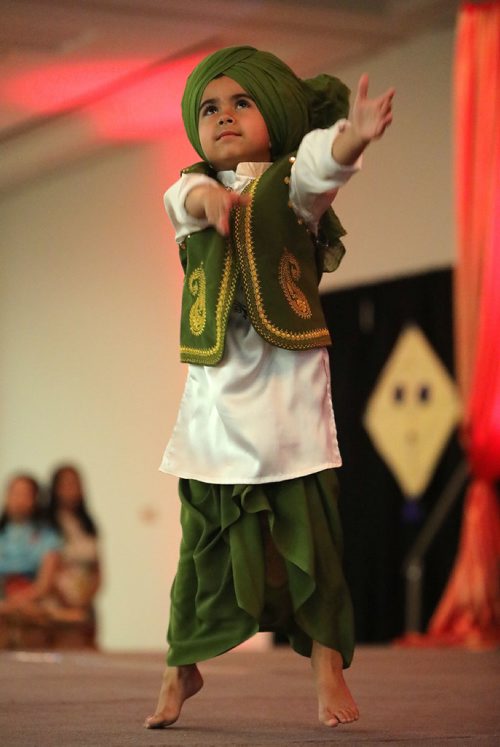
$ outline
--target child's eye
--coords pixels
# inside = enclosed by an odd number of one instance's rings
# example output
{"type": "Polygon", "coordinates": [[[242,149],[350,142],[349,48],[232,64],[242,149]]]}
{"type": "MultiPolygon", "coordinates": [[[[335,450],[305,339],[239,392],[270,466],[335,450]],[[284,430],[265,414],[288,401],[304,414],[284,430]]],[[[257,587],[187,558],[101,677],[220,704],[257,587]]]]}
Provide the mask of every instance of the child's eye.
{"type": "Polygon", "coordinates": [[[202,109],[202,116],[208,116],[217,112],[217,107],[213,104],[209,104],[202,109]]]}
{"type": "Polygon", "coordinates": [[[242,99],[244,98],[237,100],[236,104],[236,108],[247,108],[250,106],[250,102],[246,99],[242,99]]]}

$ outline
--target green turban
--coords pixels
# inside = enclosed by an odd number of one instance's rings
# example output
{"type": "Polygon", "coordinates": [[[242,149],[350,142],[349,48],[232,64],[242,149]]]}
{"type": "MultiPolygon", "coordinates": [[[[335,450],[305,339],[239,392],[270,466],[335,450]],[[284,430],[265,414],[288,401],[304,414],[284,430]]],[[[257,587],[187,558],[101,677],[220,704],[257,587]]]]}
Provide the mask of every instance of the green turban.
{"type": "Polygon", "coordinates": [[[182,115],[188,138],[199,155],[205,160],[198,133],[199,109],[203,92],[210,81],[221,75],[228,76],[241,85],[244,90],[252,96],[264,119],[270,136],[273,160],[297,149],[304,135],[312,129],[328,127],[338,119],[347,116],[349,108],[349,89],[337,78],[324,74],[309,80],[302,80],[283,62],[272,53],[261,51],[249,46],[233,46],[216,51],[200,62],[188,78],[182,101],[182,115]]]}

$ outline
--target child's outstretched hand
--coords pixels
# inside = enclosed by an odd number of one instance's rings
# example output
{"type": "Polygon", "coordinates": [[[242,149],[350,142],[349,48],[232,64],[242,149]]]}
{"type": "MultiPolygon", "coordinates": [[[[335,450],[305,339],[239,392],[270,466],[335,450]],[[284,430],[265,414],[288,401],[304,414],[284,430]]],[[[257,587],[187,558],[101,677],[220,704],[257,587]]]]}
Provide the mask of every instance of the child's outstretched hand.
{"type": "Polygon", "coordinates": [[[350,126],[341,131],[333,141],[332,154],[337,163],[345,165],[352,165],[372,140],[380,138],[392,120],[392,102],[396,89],[391,88],[377,98],[368,98],[368,74],[363,74],[359,80],[357,92],[350,116],[350,126]]]}
{"type": "Polygon", "coordinates": [[[235,192],[226,190],[224,187],[215,182],[213,186],[202,185],[193,189],[187,196],[185,205],[188,212],[195,217],[205,219],[223,236],[228,236],[230,228],[230,212],[237,206],[243,206],[248,204],[250,199],[248,195],[241,195],[235,192]]]}
{"type": "Polygon", "coordinates": [[[368,143],[372,140],[380,138],[389,124],[392,122],[392,102],[395,92],[395,88],[390,88],[384,93],[375,99],[368,98],[368,89],[369,79],[366,73],[361,76],[359,82],[356,97],[351,111],[350,120],[353,127],[356,133],[360,138],[368,143]]]}

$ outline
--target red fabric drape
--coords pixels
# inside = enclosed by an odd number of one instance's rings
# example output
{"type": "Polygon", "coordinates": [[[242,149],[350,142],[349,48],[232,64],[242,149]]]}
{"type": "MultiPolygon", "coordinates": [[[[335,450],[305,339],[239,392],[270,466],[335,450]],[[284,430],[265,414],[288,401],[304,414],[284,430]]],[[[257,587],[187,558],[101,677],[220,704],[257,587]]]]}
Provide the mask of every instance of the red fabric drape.
{"type": "Polygon", "coordinates": [[[458,555],[448,585],[429,626],[429,637],[437,642],[478,646],[500,641],[499,576],[500,542],[500,521],[495,483],[500,477],[500,2],[471,3],[462,3],[458,19],[455,64],[455,151],[458,258],[455,274],[455,339],[457,355],[457,373],[464,406],[463,441],[473,477],[465,501],[463,523],[458,555]]]}

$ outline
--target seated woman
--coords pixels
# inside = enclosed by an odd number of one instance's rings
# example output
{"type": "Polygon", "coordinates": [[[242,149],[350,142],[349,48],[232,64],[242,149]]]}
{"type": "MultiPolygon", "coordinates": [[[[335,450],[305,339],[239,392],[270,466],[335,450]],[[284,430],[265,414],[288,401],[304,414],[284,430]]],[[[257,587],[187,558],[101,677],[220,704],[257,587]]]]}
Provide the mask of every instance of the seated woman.
{"type": "Polygon", "coordinates": [[[52,476],[48,512],[49,520],[54,529],[59,532],[63,539],[63,544],[60,553],[60,561],[55,580],[55,591],[50,608],[50,613],[53,619],[61,623],[81,623],[85,632],[81,645],[95,645],[95,616],[93,602],[100,585],[101,578],[96,525],[88,512],[83,492],[81,477],[77,469],[69,464],[58,468],[52,476]]]}
{"type": "Polygon", "coordinates": [[[5,507],[0,517],[0,647],[16,645],[15,637],[19,638],[19,630],[16,625],[27,623],[39,624],[47,622],[48,617],[45,608],[45,601],[53,589],[58,563],[58,550],[62,542],[56,532],[41,522],[38,504],[39,487],[36,481],[28,475],[21,474],[12,478],[8,483],[6,492],[5,507]]]}

